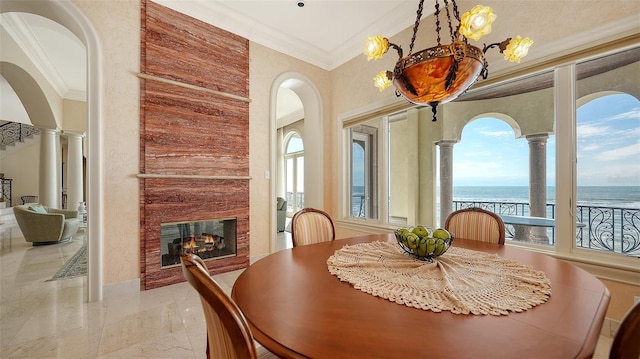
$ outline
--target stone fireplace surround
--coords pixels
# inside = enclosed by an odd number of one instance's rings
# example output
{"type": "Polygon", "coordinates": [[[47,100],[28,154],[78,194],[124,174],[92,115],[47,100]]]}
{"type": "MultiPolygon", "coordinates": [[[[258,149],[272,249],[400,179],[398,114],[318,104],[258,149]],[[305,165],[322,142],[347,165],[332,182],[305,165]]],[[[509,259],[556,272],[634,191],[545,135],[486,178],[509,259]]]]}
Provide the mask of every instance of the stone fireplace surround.
{"type": "Polygon", "coordinates": [[[140,113],[140,239],[141,244],[140,267],[141,290],[149,289],[185,281],[180,266],[162,269],[160,231],[161,223],[176,222],[204,221],[217,218],[236,218],[236,255],[206,262],[211,273],[215,274],[248,267],[249,261],[249,144],[247,137],[249,131],[248,58],[249,45],[248,40],[149,1],[142,0],[141,8],[140,113]]]}

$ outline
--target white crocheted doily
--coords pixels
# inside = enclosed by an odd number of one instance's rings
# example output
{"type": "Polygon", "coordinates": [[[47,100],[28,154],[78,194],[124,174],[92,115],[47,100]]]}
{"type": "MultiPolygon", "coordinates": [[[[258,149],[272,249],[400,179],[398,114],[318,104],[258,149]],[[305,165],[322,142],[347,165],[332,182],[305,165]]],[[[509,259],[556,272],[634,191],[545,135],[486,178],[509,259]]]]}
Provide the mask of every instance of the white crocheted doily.
{"type": "Polygon", "coordinates": [[[432,263],[418,260],[404,253],[398,244],[390,242],[372,242],[346,246],[335,252],[327,261],[329,272],[362,291],[407,306],[436,312],[449,311],[456,314],[497,315],[506,315],[510,312],[521,312],[547,301],[551,293],[550,281],[543,272],[534,269],[530,266],[492,254],[453,247],[432,263]]]}

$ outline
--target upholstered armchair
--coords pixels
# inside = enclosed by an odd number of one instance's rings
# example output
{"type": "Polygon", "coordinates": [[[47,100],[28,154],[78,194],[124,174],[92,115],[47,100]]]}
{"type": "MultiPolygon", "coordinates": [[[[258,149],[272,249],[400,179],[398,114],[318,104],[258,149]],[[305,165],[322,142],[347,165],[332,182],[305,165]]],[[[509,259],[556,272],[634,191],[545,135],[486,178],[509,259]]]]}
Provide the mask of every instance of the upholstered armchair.
{"type": "Polygon", "coordinates": [[[287,202],[284,198],[280,197],[277,197],[277,231],[282,233],[285,229],[286,223],[286,218],[287,202]]]}
{"type": "Polygon", "coordinates": [[[68,241],[78,230],[80,225],[80,221],[77,217],[77,211],[73,210],[64,210],[51,208],[39,205],[26,206],[25,204],[12,207],[19,227],[24,237],[27,242],[32,242],[33,245],[52,244],[68,241]]]}

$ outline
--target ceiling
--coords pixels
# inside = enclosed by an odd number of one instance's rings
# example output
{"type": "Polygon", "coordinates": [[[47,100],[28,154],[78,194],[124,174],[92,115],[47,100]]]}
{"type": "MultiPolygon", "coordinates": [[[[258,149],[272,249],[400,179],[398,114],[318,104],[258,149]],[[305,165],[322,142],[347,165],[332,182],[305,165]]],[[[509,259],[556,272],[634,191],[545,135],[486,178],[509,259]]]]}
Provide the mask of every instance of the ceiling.
{"type": "MultiPolygon", "coordinates": [[[[153,0],[155,2],[244,37],[252,41],[297,58],[327,70],[331,70],[362,53],[364,41],[367,36],[379,34],[390,37],[412,25],[415,21],[415,15],[418,5],[418,0],[226,0],[207,1],[201,0],[153,0]],[[301,1],[305,6],[297,6],[301,1]]],[[[428,8],[432,8],[432,1],[428,0],[428,8]]],[[[423,17],[428,15],[429,11],[424,11],[423,17]]]]}
{"type": "MultiPolygon", "coordinates": [[[[415,20],[417,0],[245,0],[153,0],[155,2],[244,37],[252,41],[325,69],[331,70],[362,53],[364,38],[374,34],[380,34],[389,37],[410,26],[415,20]],[[303,2],[304,6],[299,6],[298,2],[303,2]]],[[[84,101],[86,95],[86,51],[79,39],[65,28],[54,22],[40,16],[23,13],[2,13],[0,17],[0,26],[21,48],[62,98],[84,101]]],[[[8,83],[0,75],[0,119],[16,122],[30,123],[26,112],[8,83]]]]}

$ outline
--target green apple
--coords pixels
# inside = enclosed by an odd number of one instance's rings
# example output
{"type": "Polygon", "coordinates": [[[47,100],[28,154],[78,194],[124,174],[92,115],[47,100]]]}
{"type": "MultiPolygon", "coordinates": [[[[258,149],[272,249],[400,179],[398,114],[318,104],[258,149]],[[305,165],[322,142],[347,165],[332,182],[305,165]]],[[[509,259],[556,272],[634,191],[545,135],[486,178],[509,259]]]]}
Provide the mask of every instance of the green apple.
{"type": "Polygon", "coordinates": [[[406,228],[402,227],[402,228],[397,229],[397,233],[402,235],[405,236],[409,233],[411,232],[406,228]]]}
{"type": "Polygon", "coordinates": [[[445,239],[449,239],[451,238],[450,233],[446,230],[442,228],[438,228],[433,232],[433,236],[434,238],[445,239]]]}
{"type": "Polygon", "coordinates": [[[419,237],[414,233],[408,233],[406,237],[407,241],[407,246],[410,248],[408,249],[413,249],[417,248],[419,237]]]}
{"type": "Polygon", "coordinates": [[[421,225],[417,225],[419,226],[414,227],[412,231],[415,234],[422,238],[430,237],[429,236],[429,232],[427,228],[421,225]]]}
{"type": "Polygon", "coordinates": [[[424,256],[428,253],[427,250],[428,244],[427,246],[428,240],[427,238],[422,238],[419,240],[418,247],[418,255],[420,256],[424,256]]]}
{"type": "Polygon", "coordinates": [[[428,238],[427,241],[426,252],[429,254],[433,253],[435,250],[435,240],[432,238],[428,238]]]}
{"type": "Polygon", "coordinates": [[[446,251],[447,247],[447,245],[444,239],[438,238],[435,242],[435,249],[433,254],[436,255],[440,255],[446,251]]]}

